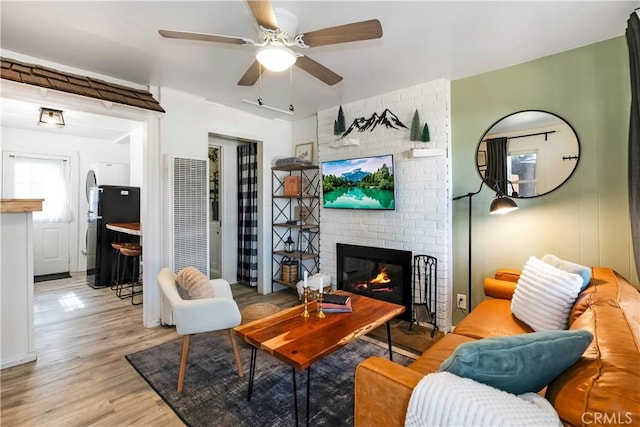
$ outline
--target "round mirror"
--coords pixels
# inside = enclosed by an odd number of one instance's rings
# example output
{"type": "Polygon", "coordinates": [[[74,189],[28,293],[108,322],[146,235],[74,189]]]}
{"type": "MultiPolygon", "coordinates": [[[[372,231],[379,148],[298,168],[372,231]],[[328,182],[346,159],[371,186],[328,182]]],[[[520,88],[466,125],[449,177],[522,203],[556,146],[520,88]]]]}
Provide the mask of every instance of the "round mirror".
{"type": "Polygon", "coordinates": [[[569,123],[555,114],[538,110],[528,110],[510,114],[495,122],[484,134],[479,142],[476,154],[476,168],[487,186],[511,197],[530,198],[547,194],[564,184],[576,169],[580,156],[580,147],[577,134],[569,123]]]}

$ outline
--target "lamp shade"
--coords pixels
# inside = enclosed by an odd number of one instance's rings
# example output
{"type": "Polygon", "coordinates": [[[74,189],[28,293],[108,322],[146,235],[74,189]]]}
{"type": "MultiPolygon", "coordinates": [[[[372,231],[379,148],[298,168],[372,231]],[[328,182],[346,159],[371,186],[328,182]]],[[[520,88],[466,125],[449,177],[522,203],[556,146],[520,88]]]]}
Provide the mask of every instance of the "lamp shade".
{"type": "Polygon", "coordinates": [[[492,202],[490,206],[490,214],[505,214],[514,211],[518,209],[518,207],[514,200],[510,198],[500,194],[499,193],[492,202]]]}
{"type": "Polygon", "coordinates": [[[297,58],[294,52],[290,49],[277,42],[271,42],[273,43],[259,49],[256,55],[256,59],[267,69],[273,71],[278,72],[286,70],[292,66],[296,62],[297,58]]]}

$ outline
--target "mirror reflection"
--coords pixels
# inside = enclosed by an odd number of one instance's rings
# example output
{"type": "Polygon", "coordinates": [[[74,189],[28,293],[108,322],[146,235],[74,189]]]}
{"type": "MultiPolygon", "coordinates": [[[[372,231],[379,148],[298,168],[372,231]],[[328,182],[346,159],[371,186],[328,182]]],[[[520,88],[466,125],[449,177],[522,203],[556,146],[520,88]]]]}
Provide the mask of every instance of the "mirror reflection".
{"type": "Polygon", "coordinates": [[[486,131],[477,147],[476,158],[477,169],[486,185],[511,197],[528,198],[544,195],[556,189],[569,179],[578,164],[580,153],[579,140],[573,128],[562,118],[552,113],[536,110],[528,110],[511,114],[500,119],[486,131]]]}

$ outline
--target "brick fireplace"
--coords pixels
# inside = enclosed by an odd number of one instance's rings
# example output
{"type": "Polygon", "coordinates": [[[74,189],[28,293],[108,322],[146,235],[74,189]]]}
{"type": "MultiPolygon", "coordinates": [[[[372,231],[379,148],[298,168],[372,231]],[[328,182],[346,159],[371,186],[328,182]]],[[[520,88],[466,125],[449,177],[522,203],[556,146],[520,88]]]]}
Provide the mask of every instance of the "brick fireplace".
{"type": "Polygon", "coordinates": [[[411,275],[412,253],[408,251],[346,244],[337,244],[337,289],[339,289],[405,306],[405,311],[399,318],[410,321],[412,316],[412,284],[411,275]]]}
{"type": "MultiPolygon", "coordinates": [[[[451,317],[450,248],[450,161],[446,155],[422,158],[409,158],[406,153],[412,148],[427,148],[450,149],[450,86],[447,80],[437,80],[342,105],[347,124],[360,117],[369,117],[375,112],[379,113],[388,108],[407,126],[411,126],[413,114],[417,109],[422,122],[428,123],[432,140],[427,143],[411,141],[409,129],[388,129],[378,125],[373,131],[353,132],[348,137],[358,140],[357,144],[340,146],[340,135],[334,135],[334,126],[339,106],[318,112],[317,119],[317,131],[318,151],[313,163],[326,161],[387,154],[394,154],[395,210],[385,211],[322,208],[320,215],[320,270],[331,276],[333,286],[339,287],[345,272],[339,270],[337,248],[339,244],[407,251],[415,255],[428,255],[437,258],[437,298],[436,321],[440,330],[449,330],[451,317]]],[[[411,316],[410,305],[406,305],[407,309],[405,316],[411,316]]],[[[376,289],[375,293],[385,292],[376,289]]]]}

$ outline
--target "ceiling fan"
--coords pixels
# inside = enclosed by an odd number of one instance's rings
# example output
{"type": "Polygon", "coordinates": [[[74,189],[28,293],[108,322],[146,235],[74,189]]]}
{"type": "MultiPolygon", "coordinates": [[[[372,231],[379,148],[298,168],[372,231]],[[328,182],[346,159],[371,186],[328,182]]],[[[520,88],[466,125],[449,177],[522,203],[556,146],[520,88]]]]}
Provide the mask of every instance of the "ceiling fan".
{"type": "Polygon", "coordinates": [[[328,85],[334,85],[342,80],[341,76],[302,53],[294,52],[291,47],[303,49],[320,46],[372,39],[381,38],[383,33],[379,20],[375,19],[347,24],[298,34],[297,29],[298,19],[290,12],[283,9],[273,8],[270,0],[246,0],[260,28],[257,42],[248,38],[213,34],[186,32],[181,31],[159,30],[161,36],[168,38],[194,40],[241,45],[251,45],[259,48],[255,60],[237,84],[241,86],[251,86],[255,84],[262,72],[262,67],[276,71],[283,71],[295,65],[328,85]]]}

